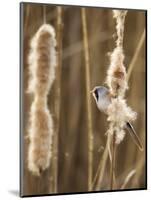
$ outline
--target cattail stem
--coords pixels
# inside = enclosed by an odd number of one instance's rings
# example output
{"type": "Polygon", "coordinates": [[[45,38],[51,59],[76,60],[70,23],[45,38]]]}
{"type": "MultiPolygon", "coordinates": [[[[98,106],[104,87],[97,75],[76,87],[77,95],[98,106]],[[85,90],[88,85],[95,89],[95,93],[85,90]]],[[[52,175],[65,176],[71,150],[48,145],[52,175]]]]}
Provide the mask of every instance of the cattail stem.
{"type": "MultiPolygon", "coordinates": [[[[28,31],[26,30],[28,30],[28,26],[30,13],[30,5],[27,5],[25,17],[24,24],[24,30],[28,31]]],[[[27,34],[27,33],[26,32],[26,34],[27,34]]]]}
{"type": "Polygon", "coordinates": [[[90,88],[90,58],[89,53],[88,36],[87,27],[86,14],[86,10],[85,8],[81,8],[82,27],[83,33],[83,38],[84,54],[85,62],[86,86],[86,101],[87,105],[88,127],[88,191],[91,191],[92,189],[92,185],[93,167],[93,143],[92,126],[92,120],[91,107],[90,88]]]}
{"type": "Polygon", "coordinates": [[[110,189],[113,190],[114,189],[114,185],[115,173],[115,161],[116,149],[116,145],[115,141],[116,143],[116,138],[115,134],[113,134],[112,139],[112,151],[111,166],[111,178],[110,189]]]}
{"type": "Polygon", "coordinates": [[[95,189],[99,190],[103,180],[105,169],[105,168],[107,161],[109,153],[108,151],[108,147],[110,144],[111,140],[111,136],[112,135],[108,134],[107,139],[107,141],[103,155],[103,157],[102,155],[97,169],[97,171],[93,181],[93,186],[92,184],[93,189],[95,189]]]}
{"type": "Polygon", "coordinates": [[[43,5],[43,23],[46,24],[46,5],[43,5]]]}
{"type": "Polygon", "coordinates": [[[56,31],[57,29],[57,36],[56,34],[57,40],[57,50],[58,48],[57,55],[58,60],[57,58],[56,74],[55,91],[54,90],[55,94],[55,128],[53,152],[53,164],[54,182],[54,193],[57,193],[58,191],[58,147],[59,133],[59,129],[60,111],[60,90],[61,76],[62,58],[62,27],[63,29],[62,20],[62,9],[59,5],[59,7],[57,7],[57,26],[56,31]]]}
{"type": "Polygon", "coordinates": [[[139,42],[136,48],[135,53],[129,66],[127,76],[127,81],[129,81],[132,71],[136,63],[138,57],[141,49],[145,40],[145,29],[142,34],[139,42]]]}
{"type": "Polygon", "coordinates": [[[134,168],[133,170],[129,172],[125,179],[123,185],[122,183],[121,189],[124,189],[129,182],[136,173],[136,170],[134,168]]]}

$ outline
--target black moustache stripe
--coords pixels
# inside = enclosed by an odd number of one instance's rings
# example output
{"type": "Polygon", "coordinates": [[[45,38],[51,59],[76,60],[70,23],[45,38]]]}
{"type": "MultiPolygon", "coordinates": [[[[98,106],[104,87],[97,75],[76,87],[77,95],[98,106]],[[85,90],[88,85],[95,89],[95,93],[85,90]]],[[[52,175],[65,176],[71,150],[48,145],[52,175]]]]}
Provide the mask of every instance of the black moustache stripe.
{"type": "Polygon", "coordinates": [[[97,100],[98,102],[98,96],[99,98],[97,90],[95,90],[94,93],[97,100]]]}

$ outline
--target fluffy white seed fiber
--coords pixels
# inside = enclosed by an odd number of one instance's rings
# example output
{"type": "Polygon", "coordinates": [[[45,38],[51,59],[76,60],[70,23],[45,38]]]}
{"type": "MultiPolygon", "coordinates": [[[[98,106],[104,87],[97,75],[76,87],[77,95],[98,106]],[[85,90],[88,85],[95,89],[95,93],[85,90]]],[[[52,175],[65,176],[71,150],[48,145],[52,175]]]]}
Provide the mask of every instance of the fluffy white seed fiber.
{"type": "Polygon", "coordinates": [[[31,41],[31,48],[28,60],[29,65],[30,81],[28,87],[28,92],[31,93],[37,93],[41,92],[41,95],[46,95],[49,91],[55,78],[56,57],[56,48],[55,50],[56,44],[55,33],[54,29],[51,25],[45,24],[44,23],[39,29],[34,36],[31,41]]]}
{"type": "Polygon", "coordinates": [[[114,96],[121,95],[119,96],[124,96],[126,89],[128,89],[128,85],[126,79],[126,72],[125,67],[123,63],[124,59],[124,56],[123,51],[121,47],[116,47],[113,51],[110,57],[110,64],[107,73],[107,83],[111,93],[114,96]]]}
{"type": "Polygon", "coordinates": [[[125,99],[118,97],[119,98],[112,99],[112,103],[109,106],[107,111],[108,113],[108,120],[110,124],[109,130],[110,134],[116,133],[116,143],[118,143],[118,144],[124,139],[125,133],[125,128],[126,122],[133,121],[135,120],[137,115],[131,108],[127,106],[125,99]]]}

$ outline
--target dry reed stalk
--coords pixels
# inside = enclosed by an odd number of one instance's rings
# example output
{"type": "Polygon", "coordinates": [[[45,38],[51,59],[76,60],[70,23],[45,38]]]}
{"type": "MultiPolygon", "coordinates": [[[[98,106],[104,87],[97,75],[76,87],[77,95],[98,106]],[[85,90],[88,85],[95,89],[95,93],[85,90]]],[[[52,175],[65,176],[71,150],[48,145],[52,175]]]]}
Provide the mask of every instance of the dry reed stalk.
{"type": "MultiPolygon", "coordinates": [[[[81,41],[79,41],[75,43],[70,45],[70,46],[65,48],[64,51],[63,56],[63,60],[73,56],[76,54],[77,54],[83,51],[83,45],[81,41]]],[[[100,32],[98,33],[94,33],[96,34],[92,36],[94,37],[89,38],[89,47],[90,49],[94,47],[97,44],[101,42],[104,42],[112,38],[112,35],[102,31],[100,34],[100,32]],[[101,33],[101,38],[100,36],[101,33]]]]}
{"type": "Polygon", "coordinates": [[[130,171],[126,177],[123,184],[122,183],[121,189],[124,189],[133,176],[136,174],[136,170],[134,169],[130,171]]]}
{"type": "Polygon", "coordinates": [[[113,190],[114,189],[115,179],[114,181],[115,177],[115,162],[116,148],[116,141],[115,143],[116,139],[116,136],[113,132],[112,141],[112,149],[111,164],[111,177],[110,181],[111,179],[110,185],[110,189],[113,190]]]}
{"type": "Polygon", "coordinates": [[[42,10],[43,8],[43,13],[42,11],[43,15],[43,23],[46,24],[46,5],[43,5],[42,10]]]}
{"type": "Polygon", "coordinates": [[[28,152],[28,169],[35,175],[40,176],[41,172],[49,167],[52,152],[51,144],[52,146],[53,124],[53,120],[51,114],[48,109],[47,104],[47,97],[55,78],[56,56],[56,52],[55,48],[56,44],[55,36],[55,32],[52,26],[44,24],[39,29],[34,36],[31,42],[31,50],[29,56],[29,68],[30,78],[28,86],[28,92],[33,94],[34,99],[31,106],[30,115],[30,121],[29,136],[30,142],[28,152]]]}
{"type": "MultiPolygon", "coordinates": [[[[100,188],[100,186],[103,180],[104,176],[105,169],[108,157],[109,157],[111,162],[112,162],[112,156],[110,147],[111,145],[112,139],[112,135],[108,134],[107,139],[106,145],[104,150],[103,157],[102,155],[98,166],[97,171],[94,178],[92,187],[94,188],[92,189],[99,190],[100,188]]],[[[113,179],[115,183],[115,174],[113,170],[113,179]]],[[[115,155],[115,150],[114,153],[115,155]]],[[[114,167],[115,169],[115,166],[114,167]]]]}
{"type": "Polygon", "coordinates": [[[25,33],[27,32],[29,20],[30,12],[30,5],[27,5],[26,12],[25,11],[26,15],[25,13],[24,27],[25,33]]]}
{"type": "MultiPolygon", "coordinates": [[[[52,12],[47,12],[47,18],[46,16],[47,20],[45,21],[49,22],[55,20],[57,18],[56,11],[54,10],[50,11],[52,12]]],[[[37,27],[39,25],[39,21],[34,21],[35,23],[34,22],[34,27],[37,27]]],[[[32,28],[31,27],[28,31],[28,33],[30,36],[33,32],[32,28]]],[[[64,11],[68,9],[69,8],[64,7],[64,11]]],[[[26,32],[27,32],[27,31],[26,30],[26,32]]]]}
{"type": "Polygon", "coordinates": [[[145,158],[144,157],[146,156],[142,156],[139,160],[140,161],[135,164],[135,169],[137,174],[138,175],[134,177],[132,181],[132,185],[136,185],[137,184],[139,179],[141,178],[142,172],[144,169],[143,169],[145,166],[145,158]]]}
{"type": "Polygon", "coordinates": [[[141,49],[145,40],[145,29],[142,34],[139,42],[137,46],[133,57],[128,69],[127,77],[127,81],[129,81],[132,71],[136,63],[138,57],[141,49]]]}
{"type": "Polygon", "coordinates": [[[92,186],[93,170],[93,142],[92,125],[92,115],[91,106],[90,89],[91,91],[90,82],[90,62],[89,49],[88,38],[87,25],[86,14],[86,10],[85,8],[81,8],[82,27],[83,35],[83,43],[84,49],[85,65],[86,83],[86,100],[88,121],[88,191],[90,191],[92,190],[92,186]]]}
{"type": "Polygon", "coordinates": [[[62,9],[59,5],[57,8],[57,25],[56,29],[57,37],[57,59],[56,74],[55,89],[54,93],[55,91],[55,132],[53,142],[53,163],[54,181],[54,193],[57,193],[58,191],[58,139],[59,129],[60,111],[60,90],[61,76],[62,58],[62,27],[63,29],[62,20],[62,9]]]}
{"type": "Polygon", "coordinates": [[[108,149],[109,144],[110,146],[111,140],[111,135],[109,135],[108,134],[107,141],[103,155],[100,160],[100,162],[98,166],[96,174],[94,178],[92,188],[98,190],[100,189],[100,186],[103,180],[105,169],[106,164],[108,157],[109,154],[108,149]]]}

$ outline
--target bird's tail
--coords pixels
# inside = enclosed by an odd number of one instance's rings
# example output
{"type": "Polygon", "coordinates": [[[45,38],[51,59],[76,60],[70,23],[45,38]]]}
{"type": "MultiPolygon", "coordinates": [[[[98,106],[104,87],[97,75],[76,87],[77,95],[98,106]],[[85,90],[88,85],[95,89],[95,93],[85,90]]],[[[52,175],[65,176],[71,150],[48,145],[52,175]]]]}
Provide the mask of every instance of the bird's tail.
{"type": "Polygon", "coordinates": [[[143,146],[140,139],[136,133],[132,125],[128,122],[127,121],[126,127],[132,138],[135,144],[136,144],[140,151],[143,151],[143,146]]]}

